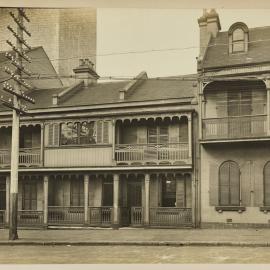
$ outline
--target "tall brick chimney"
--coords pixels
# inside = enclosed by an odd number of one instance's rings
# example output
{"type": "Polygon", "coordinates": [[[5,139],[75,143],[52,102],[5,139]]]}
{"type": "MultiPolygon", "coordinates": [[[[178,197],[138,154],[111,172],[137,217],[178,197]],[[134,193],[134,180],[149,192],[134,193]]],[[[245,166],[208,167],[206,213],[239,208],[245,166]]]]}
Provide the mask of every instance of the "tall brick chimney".
{"type": "Polygon", "coordinates": [[[75,74],[75,79],[78,80],[83,80],[85,86],[89,86],[89,85],[97,83],[97,78],[98,80],[99,76],[96,72],[94,68],[94,64],[87,58],[85,59],[80,59],[79,62],[79,66],[73,70],[75,74]]]}
{"type": "Polygon", "coordinates": [[[200,28],[200,54],[198,60],[198,61],[202,61],[204,57],[207,47],[210,41],[211,37],[216,37],[218,33],[221,28],[219,17],[219,16],[215,9],[210,9],[209,11],[205,9],[203,11],[203,15],[198,19],[198,23],[200,28]]]}

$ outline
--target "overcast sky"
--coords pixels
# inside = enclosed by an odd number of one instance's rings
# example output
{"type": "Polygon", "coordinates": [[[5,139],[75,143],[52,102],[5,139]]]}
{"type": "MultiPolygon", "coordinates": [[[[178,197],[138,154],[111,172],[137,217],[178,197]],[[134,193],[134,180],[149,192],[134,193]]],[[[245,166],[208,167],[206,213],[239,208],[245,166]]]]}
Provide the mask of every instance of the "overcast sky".
{"type": "MultiPolygon", "coordinates": [[[[115,8],[111,9],[98,9],[97,16],[97,54],[114,53],[136,51],[172,49],[176,48],[177,50],[136,53],[108,56],[97,56],[97,70],[100,76],[134,76],[143,70],[147,71],[149,77],[166,76],[196,73],[196,56],[198,56],[199,36],[199,29],[197,20],[202,14],[202,9],[122,9],[115,8]],[[178,50],[178,48],[186,48],[188,47],[198,47],[196,48],[178,50]]],[[[270,26],[270,9],[260,10],[227,10],[217,10],[220,16],[222,31],[227,31],[230,26],[235,22],[242,21],[246,23],[248,27],[270,26]]]]}

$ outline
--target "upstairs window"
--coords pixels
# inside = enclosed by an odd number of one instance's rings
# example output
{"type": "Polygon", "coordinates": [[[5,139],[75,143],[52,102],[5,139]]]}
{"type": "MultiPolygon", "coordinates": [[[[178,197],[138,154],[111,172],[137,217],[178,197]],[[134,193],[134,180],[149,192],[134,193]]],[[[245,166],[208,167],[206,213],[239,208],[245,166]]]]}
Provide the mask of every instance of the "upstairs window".
{"type": "Polygon", "coordinates": [[[244,52],[245,50],[245,34],[242,28],[238,28],[233,31],[232,40],[232,52],[244,52]]]}
{"type": "Polygon", "coordinates": [[[108,121],[92,121],[90,122],[85,122],[65,123],[61,124],[60,141],[61,145],[77,145],[100,144],[109,144],[109,125],[108,121]]]}
{"type": "Polygon", "coordinates": [[[167,144],[169,141],[169,137],[168,126],[166,125],[161,125],[163,126],[158,126],[148,127],[148,143],[151,144],[167,144]]]}
{"type": "Polygon", "coordinates": [[[234,53],[247,52],[248,50],[248,33],[249,31],[247,25],[241,22],[237,22],[231,26],[228,32],[229,44],[229,53],[234,53]]]}

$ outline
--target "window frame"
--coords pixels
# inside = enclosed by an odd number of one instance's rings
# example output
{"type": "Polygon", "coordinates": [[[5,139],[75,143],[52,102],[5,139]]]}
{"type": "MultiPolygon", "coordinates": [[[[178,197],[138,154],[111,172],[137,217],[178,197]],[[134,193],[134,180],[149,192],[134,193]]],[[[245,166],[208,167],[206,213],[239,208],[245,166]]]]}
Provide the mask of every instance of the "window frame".
{"type": "Polygon", "coordinates": [[[162,125],[155,125],[147,126],[147,144],[155,144],[153,145],[168,144],[169,142],[169,125],[165,125],[166,124],[162,125]],[[166,128],[167,134],[162,134],[161,132],[162,128],[166,128]],[[156,134],[154,135],[149,135],[151,129],[154,130],[155,130],[156,134]],[[152,143],[150,143],[150,137],[151,139],[156,138],[156,142],[152,143]],[[167,140],[167,142],[161,142],[161,138],[166,138],[167,140]]]}
{"type": "Polygon", "coordinates": [[[238,27],[234,29],[232,33],[232,45],[231,43],[232,48],[230,49],[232,49],[232,53],[238,53],[245,52],[245,32],[243,28],[242,27],[238,27]],[[234,38],[234,36],[235,32],[239,30],[243,31],[242,32],[242,37],[240,38],[236,38],[238,39],[234,38]],[[242,44],[243,48],[242,50],[236,50],[234,46],[238,44],[242,44]]]}
{"type": "Polygon", "coordinates": [[[59,130],[60,144],[61,147],[68,146],[82,146],[91,145],[91,146],[95,145],[110,144],[110,129],[109,120],[95,120],[91,121],[83,121],[69,122],[61,123],[60,126],[59,130]],[[68,143],[63,143],[63,140],[65,140],[65,137],[63,135],[65,130],[63,129],[64,125],[68,126],[68,124],[76,125],[76,128],[74,128],[76,136],[73,137],[77,139],[75,141],[71,143],[67,142],[68,143]],[[88,135],[84,136],[82,134],[82,128],[84,124],[88,124],[88,135]],[[82,141],[86,138],[89,142],[84,142],[82,141]],[[92,128],[90,125],[93,124],[92,128]],[[90,135],[90,133],[91,129],[92,131],[90,135]]]}

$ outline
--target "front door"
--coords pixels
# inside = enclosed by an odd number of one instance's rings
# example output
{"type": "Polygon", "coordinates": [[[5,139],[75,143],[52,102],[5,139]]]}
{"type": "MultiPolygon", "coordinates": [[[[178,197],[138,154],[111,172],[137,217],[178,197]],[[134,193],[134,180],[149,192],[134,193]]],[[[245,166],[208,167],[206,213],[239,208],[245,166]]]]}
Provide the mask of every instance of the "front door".
{"type": "Polygon", "coordinates": [[[142,182],[131,182],[126,186],[128,186],[127,191],[127,206],[128,208],[135,207],[141,207],[142,205],[142,193],[141,188],[142,190],[141,183],[142,182]]]}
{"type": "Polygon", "coordinates": [[[129,182],[127,185],[127,204],[129,216],[129,224],[134,225],[140,225],[142,222],[142,183],[140,182],[129,182]]]}

